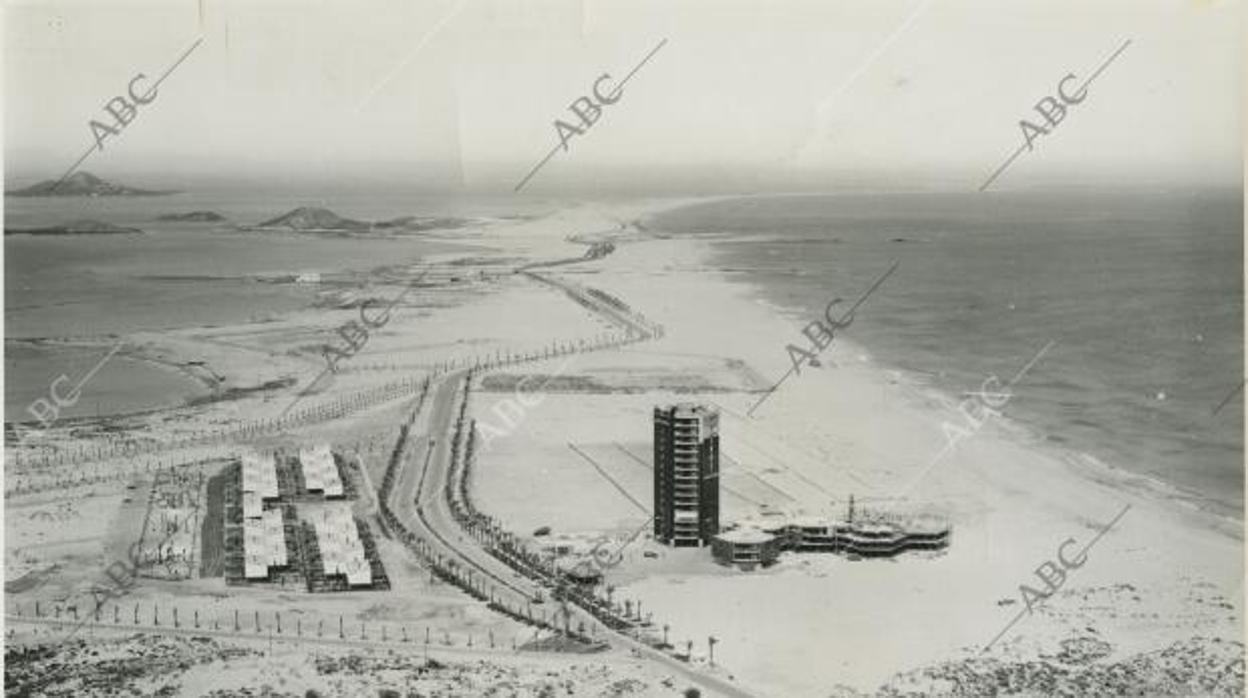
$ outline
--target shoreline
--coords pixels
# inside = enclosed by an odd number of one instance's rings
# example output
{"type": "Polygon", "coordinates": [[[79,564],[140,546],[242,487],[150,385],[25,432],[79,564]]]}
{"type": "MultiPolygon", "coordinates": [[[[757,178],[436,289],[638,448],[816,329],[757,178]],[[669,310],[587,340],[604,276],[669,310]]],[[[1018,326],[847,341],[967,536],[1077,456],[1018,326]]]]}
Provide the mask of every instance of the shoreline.
{"type": "MultiPolygon", "coordinates": [[[[1133,471],[1111,461],[1129,458],[1108,445],[1103,454],[1073,445],[1051,442],[1048,431],[1022,417],[1009,414],[1008,405],[999,417],[1015,435],[1018,445],[1037,450],[1065,463],[1073,476],[1121,489],[1126,493],[1147,496],[1213,525],[1223,534],[1240,541],[1244,540],[1243,528],[1245,509],[1238,504],[1152,474],[1133,471]],[[1215,510],[1210,511],[1200,508],[1207,505],[1215,510]]],[[[687,240],[706,246],[705,257],[699,261],[719,271],[720,278],[727,283],[747,289],[753,301],[768,307],[792,322],[791,342],[805,341],[798,330],[817,316],[795,299],[786,304],[764,281],[757,270],[746,268],[725,269],[723,263],[730,253],[720,248],[721,242],[748,239],[772,240],[755,232],[703,234],[674,231],[661,227],[657,219],[688,207],[744,199],[836,196],[836,194],[792,193],[709,197],[651,211],[640,217],[651,234],[657,233],[666,238],[687,240]]],[[[849,354],[870,356],[877,365],[882,383],[902,382],[912,394],[910,398],[917,407],[931,412],[949,414],[942,407],[957,404],[957,394],[931,380],[937,373],[881,363],[870,346],[848,329],[844,336],[837,334],[834,343],[842,343],[849,354]]]]}
{"type": "MultiPolygon", "coordinates": [[[[151,415],[163,412],[171,412],[191,406],[195,400],[211,396],[216,392],[215,386],[207,377],[199,375],[189,367],[170,360],[152,356],[144,352],[142,347],[135,345],[128,346],[124,344],[110,361],[121,359],[136,365],[149,367],[164,374],[173,376],[204,391],[203,395],[183,389],[177,398],[161,400],[159,404],[129,409],[120,408],[103,410],[95,414],[59,416],[55,421],[58,426],[73,426],[106,424],[110,421],[151,415]]],[[[108,350],[119,342],[72,337],[40,337],[36,338],[10,338],[5,343],[41,349],[62,350],[97,348],[108,350]]],[[[6,423],[31,428],[38,421],[6,419],[6,423]]]]}
{"type": "MultiPolygon", "coordinates": [[[[839,512],[850,493],[868,510],[916,503],[949,511],[955,539],[942,555],[855,562],[834,556],[791,556],[761,575],[714,566],[705,550],[673,551],[643,538],[639,544],[659,557],[633,556],[610,573],[620,595],[639,600],[679,638],[723,638],[714,655],[746,687],[784,695],[826,695],[835,683],[872,690],[902,672],[968,658],[1018,608],[1015,590],[1064,536],[1087,537],[1126,501],[1136,509],[1093,553],[1093,563],[1075,576],[1053,614],[1030,619],[1025,630],[993,650],[990,661],[1045,661],[1054,644],[1090,627],[1122,656],[1192,636],[1239,637],[1241,604],[1205,608],[1234,588],[1228,562],[1242,549],[1203,511],[1190,512],[1156,493],[1133,491],[1129,480],[1087,476],[1011,420],[989,421],[909,497],[880,501],[897,491],[945,441],[939,424],[954,417],[947,394],[908,372],[880,363],[850,328],[818,356],[823,366],[789,380],[753,421],[738,416],[760,395],[742,374],[773,380],[789,366],[784,343],[801,341],[802,311],[768,302],[761,284],[714,266],[714,240],[647,229],[648,217],[701,199],[566,208],[535,220],[488,226],[477,239],[491,251],[481,264],[575,260],[547,272],[613,296],[667,329],[659,338],[624,350],[584,355],[569,374],[600,378],[610,392],[543,393],[540,408],[474,465],[473,496],[482,510],[513,531],[530,531],[543,524],[572,535],[645,517],[567,447],[571,443],[600,459],[622,486],[644,501],[651,473],[623,455],[625,448],[644,454],[652,405],[667,400],[698,400],[721,406],[727,484],[752,498],[725,501],[722,521],[744,520],[760,502],[780,503],[777,511],[839,512]],[[1157,620],[1145,620],[1129,600],[1111,596],[1126,584],[1157,620]],[[591,239],[614,244],[610,254],[576,259],[591,239]],[[737,386],[720,392],[672,390],[690,376],[698,386],[737,386]],[[881,633],[894,622],[909,632],[881,633]]],[[[440,285],[377,336],[354,366],[324,391],[322,401],[384,381],[394,372],[490,349],[513,351],[595,335],[600,327],[564,295],[511,272],[467,286],[440,285]],[[469,338],[432,344],[434,337],[469,338]]],[[[288,312],[272,323],[133,334],[137,347],[205,361],[235,382],[254,384],[305,369],[308,358],[287,350],[329,335],[353,310],[288,312]]],[[[270,416],[277,404],[251,399],[203,410],[162,409],[145,418],[156,432],[171,434],[270,416]]],[[[267,444],[312,438],[346,443],[386,433],[389,423],[361,413],[354,418],[262,440],[267,444]]],[[[380,600],[412,615],[425,601],[397,595],[380,600]]],[[[480,419],[503,398],[483,392],[471,408],[480,419]]],[[[434,257],[427,261],[450,264],[459,256],[434,257]]],[[[692,662],[704,664],[703,643],[692,662]]]]}
{"type": "MultiPolygon", "coordinates": [[[[762,479],[797,498],[782,508],[839,515],[847,494],[857,494],[860,506],[887,511],[899,505],[947,512],[955,530],[949,551],[933,558],[902,556],[890,564],[797,556],[765,575],[721,571],[706,560],[647,545],[669,564],[638,558],[611,571],[619,593],[639,599],[681,637],[720,637],[716,655],[743,681],[789,695],[822,695],[835,682],[871,691],[906,671],[973,659],[1018,606],[1018,584],[1037,584],[1032,572],[1067,535],[1085,541],[1127,504],[1133,511],[1092,553],[1095,562],[1076,575],[1056,607],[991,649],[992,661],[1045,661],[1060,643],[1092,632],[1109,643],[1119,660],[1197,637],[1237,640],[1242,634],[1241,601],[1234,593],[1242,560],[1241,524],[1142,483],[1142,477],[1094,466],[1072,449],[1040,439],[1005,407],[1005,420],[989,420],[929,474],[920,474],[917,491],[902,488],[947,441],[940,424],[960,418],[948,393],[910,372],[882,364],[850,328],[818,357],[823,366],[790,379],[751,421],[740,418],[757,394],[674,397],[707,401],[721,408],[721,449],[730,459],[725,471],[762,479]],[[878,624],[893,619],[914,629],[900,637],[882,637],[878,624]],[[802,640],[767,621],[792,616],[802,640]],[[758,605],[777,584],[786,584],[785,599],[758,605]],[[839,658],[821,669],[814,648],[839,658]],[[1131,599],[1154,612],[1142,617],[1131,599]]],[[[803,311],[772,304],[758,284],[714,265],[714,240],[647,230],[621,243],[605,261],[564,270],[630,304],[667,328],[664,338],[603,363],[603,370],[643,370],[666,355],[708,362],[739,360],[771,380],[791,366],[784,345],[802,342],[803,311]]],[[[519,531],[541,523],[573,536],[611,512],[625,516],[616,492],[584,490],[574,512],[539,510],[510,488],[527,477],[580,479],[558,448],[569,440],[605,459],[614,440],[640,447],[647,406],[669,398],[663,394],[548,396],[542,421],[560,425],[555,431],[525,436],[504,457],[510,474],[489,476],[490,463],[479,468],[481,507],[519,531]]],[[[613,475],[643,500],[649,485],[643,474],[616,469],[613,475]]],[[[721,523],[743,519],[744,505],[722,513],[721,523]]]]}
{"type": "MultiPolygon", "coordinates": [[[[1023,418],[1010,415],[1007,409],[996,419],[1005,423],[1005,430],[1019,447],[1035,450],[1065,464],[1072,476],[1121,490],[1125,493],[1150,498],[1157,503],[1171,507],[1178,513],[1190,514],[1202,523],[1209,524],[1223,534],[1238,541],[1244,541],[1243,512],[1231,504],[1151,475],[1133,472],[1124,467],[1112,464],[1100,456],[1077,448],[1048,441],[1046,433],[1023,418]],[[1217,511],[1203,510],[1203,505],[1212,505],[1217,511]]],[[[883,383],[901,383],[910,394],[905,399],[910,400],[916,408],[952,418],[956,413],[945,408],[957,402],[957,396],[943,388],[921,380],[925,372],[879,364],[879,380],[883,383]]],[[[764,286],[760,282],[727,276],[725,281],[748,288],[758,301],[764,302],[792,320],[795,328],[810,320],[798,306],[785,306],[775,303],[764,286]]],[[[848,353],[876,357],[863,341],[852,337],[847,338],[838,335],[834,342],[842,344],[848,353]]]]}

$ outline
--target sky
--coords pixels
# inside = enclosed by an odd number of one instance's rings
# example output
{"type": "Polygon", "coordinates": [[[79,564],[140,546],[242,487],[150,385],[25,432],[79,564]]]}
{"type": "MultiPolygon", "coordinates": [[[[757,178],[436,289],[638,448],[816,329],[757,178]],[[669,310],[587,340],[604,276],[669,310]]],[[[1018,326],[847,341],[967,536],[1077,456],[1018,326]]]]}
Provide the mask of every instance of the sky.
{"type": "Polygon", "coordinates": [[[94,142],[90,122],[115,123],[104,107],[140,73],[152,79],[170,67],[196,40],[202,41],[117,136],[107,136],[81,167],[107,179],[178,177],[253,180],[399,181],[416,188],[510,192],[560,141],[555,121],[585,126],[568,107],[607,73],[603,93],[658,47],[594,124],[571,136],[524,189],[536,193],[598,187],[642,192],[885,189],[975,190],[1025,141],[1021,120],[1049,127],[1034,107],[1072,73],[1077,85],[1125,45],[1076,105],[992,184],[1000,189],[1055,185],[1131,186],[1160,184],[1241,186],[1242,12],[1239,2],[1211,0],[826,0],[496,1],[488,0],[182,1],[39,0],[7,3],[4,10],[4,152],[7,186],[60,177],[94,142]]]}

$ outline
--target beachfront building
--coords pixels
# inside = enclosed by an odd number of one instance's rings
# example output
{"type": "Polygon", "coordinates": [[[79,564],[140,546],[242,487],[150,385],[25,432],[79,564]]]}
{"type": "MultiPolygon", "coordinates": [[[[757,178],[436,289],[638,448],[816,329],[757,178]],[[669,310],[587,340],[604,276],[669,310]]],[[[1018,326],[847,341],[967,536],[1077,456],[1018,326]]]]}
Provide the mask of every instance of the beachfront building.
{"type": "Polygon", "coordinates": [[[776,561],[781,550],[782,540],[775,535],[753,528],[740,528],[720,533],[714,537],[712,543],[712,555],[717,562],[727,565],[735,565],[746,570],[769,566],[776,561]]]}
{"type": "Polygon", "coordinates": [[[653,415],[654,441],[654,536],[659,542],[676,547],[700,547],[709,544],[719,530],[719,459],[718,412],[705,406],[682,403],[672,406],[655,408],[653,415]]]}
{"type": "Polygon", "coordinates": [[[780,538],[785,549],[800,552],[830,552],[855,557],[891,557],[910,550],[939,550],[948,547],[951,532],[947,523],[920,519],[906,520],[834,520],[815,517],[800,517],[779,525],[771,525],[764,529],[780,538]]]}
{"type": "Polygon", "coordinates": [[[713,556],[718,563],[750,569],[770,564],[781,550],[802,553],[832,553],[854,558],[893,557],[909,551],[935,551],[947,548],[951,538],[951,529],[946,521],[917,517],[878,518],[869,520],[838,519],[804,516],[779,521],[745,522],[715,537],[712,547],[713,556]]]}
{"type": "Polygon", "coordinates": [[[345,493],[339,471],[330,448],[327,444],[320,444],[312,447],[300,449],[298,458],[302,471],[306,490],[310,493],[323,495],[326,499],[340,499],[344,497],[345,493]]]}

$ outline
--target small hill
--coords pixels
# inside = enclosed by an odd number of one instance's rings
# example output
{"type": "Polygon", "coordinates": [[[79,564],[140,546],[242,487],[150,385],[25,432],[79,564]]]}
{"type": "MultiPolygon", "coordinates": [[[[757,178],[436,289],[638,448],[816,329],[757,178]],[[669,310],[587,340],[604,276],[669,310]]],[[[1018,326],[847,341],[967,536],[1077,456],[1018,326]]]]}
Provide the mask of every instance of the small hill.
{"type": "Polygon", "coordinates": [[[384,221],[361,221],[342,217],[328,209],[317,207],[300,207],[254,226],[239,226],[240,229],[257,231],[274,230],[312,232],[361,233],[377,233],[389,235],[424,232],[428,230],[460,228],[470,224],[471,220],[454,218],[425,218],[414,216],[406,216],[384,221]]]}
{"type": "Polygon", "coordinates": [[[46,180],[25,188],[6,192],[6,196],[23,197],[66,196],[157,196],[178,193],[171,190],[166,191],[144,190],[108,182],[88,172],[81,171],[71,175],[59,183],[55,180],[46,180]]]}
{"type": "Polygon", "coordinates": [[[277,228],[304,231],[351,231],[366,230],[370,229],[370,223],[344,218],[325,208],[311,207],[300,207],[280,216],[259,224],[256,228],[265,229],[277,228]]]}
{"type": "Polygon", "coordinates": [[[227,220],[226,217],[213,211],[201,211],[203,210],[183,213],[172,213],[159,216],[156,220],[170,222],[222,222],[227,220]]]}
{"type": "Polygon", "coordinates": [[[145,234],[141,229],[118,226],[104,222],[92,220],[81,220],[62,225],[42,228],[5,228],[4,232],[5,236],[16,235],[48,236],[53,235],[96,235],[119,234],[145,234]]]}

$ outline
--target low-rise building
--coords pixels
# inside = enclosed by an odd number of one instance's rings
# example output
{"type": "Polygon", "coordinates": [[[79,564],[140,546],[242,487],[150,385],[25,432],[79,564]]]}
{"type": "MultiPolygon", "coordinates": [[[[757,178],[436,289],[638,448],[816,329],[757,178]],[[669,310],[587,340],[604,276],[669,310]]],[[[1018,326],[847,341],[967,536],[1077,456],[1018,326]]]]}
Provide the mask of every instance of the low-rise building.
{"type": "Polygon", "coordinates": [[[717,562],[727,565],[735,565],[747,570],[771,565],[777,560],[781,547],[781,539],[772,534],[754,528],[738,528],[717,534],[712,541],[712,555],[717,562]]]}
{"type": "Polygon", "coordinates": [[[244,530],[243,545],[245,579],[254,581],[270,579],[273,572],[287,567],[288,563],[282,511],[278,509],[265,510],[260,517],[245,519],[243,523],[244,530]]]}
{"type": "Polygon", "coordinates": [[[281,496],[279,492],[275,458],[270,454],[261,454],[249,451],[241,454],[240,458],[241,464],[242,492],[248,491],[257,492],[263,500],[276,500],[281,496]]]}
{"type": "Polygon", "coordinates": [[[315,515],[312,520],[325,577],[338,576],[344,578],[350,587],[369,587],[373,582],[371,564],[367,558],[357,525],[349,506],[344,503],[336,506],[327,506],[315,515]]]}
{"type": "Polygon", "coordinates": [[[276,462],[272,455],[264,455],[253,452],[245,452],[240,455],[241,475],[240,493],[244,519],[258,519],[262,515],[264,501],[276,501],[280,496],[278,485],[276,462]]]}
{"type": "Polygon", "coordinates": [[[728,565],[737,565],[745,569],[772,564],[782,550],[803,553],[832,553],[855,557],[891,557],[908,551],[939,550],[946,548],[950,542],[951,530],[947,523],[934,520],[899,518],[895,520],[842,520],[805,516],[785,520],[744,523],[715,537],[712,551],[716,561],[728,565]]]}
{"type": "Polygon", "coordinates": [[[327,443],[307,448],[301,449],[298,457],[302,471],[306,490],[311,493],[320,494],[330,499],[339,499],[345,497],[345,492],[338,468],[331,450],[327,443]]]}

